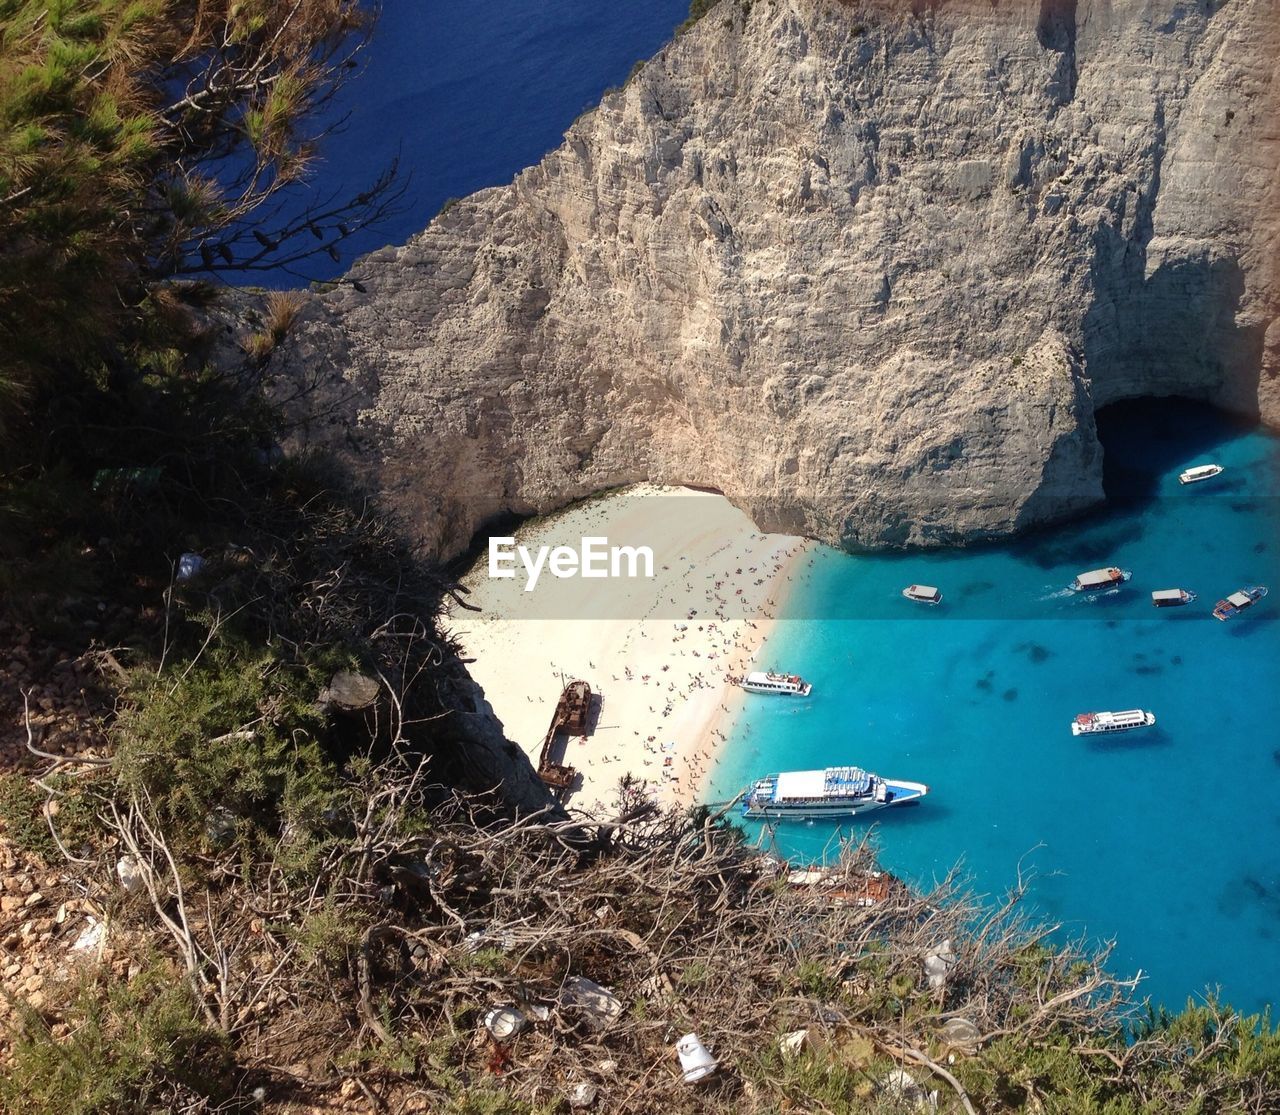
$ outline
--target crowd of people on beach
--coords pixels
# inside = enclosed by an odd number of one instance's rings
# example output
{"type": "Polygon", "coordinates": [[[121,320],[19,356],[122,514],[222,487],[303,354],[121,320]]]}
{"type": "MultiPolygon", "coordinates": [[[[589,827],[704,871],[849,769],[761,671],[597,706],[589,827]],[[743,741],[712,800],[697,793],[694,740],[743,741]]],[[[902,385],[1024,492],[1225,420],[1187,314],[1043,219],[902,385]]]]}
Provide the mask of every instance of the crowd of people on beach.
{"type": "Polygon", "coordinates": [[[809,543],[741,529],[722,501],[700,503],[706,497],[638,491],[614,500],[584,505],[547,524],[547,542],[590,534],[654,544],[661,560],[655,579],[596,586],[610,595],[584,600],[576,617],[525,616],[521,598],[500,595],[485,600],[490,584],[478,578],[472,601],[486,605],[484,615],[458,615],[464,645],[477,656],[478,679],[506,731],[536,761],[562,687],[573,678],[587,681],[603,702],[592,734],[569,740],[566,758],[582,777],[569,800],[584,806],[613,802],[618,781],[626,774],[645,782],[661,802],[694,802],[710,779],[720,746],[727,738],[740,676],[754,668],[790,570],[786,567],[809,543]],[[482,667],[489,664],[534,661],[537,667],[526,671],[482,667]],[[489,629],[473,647],[465,632],[489,629]]]}
{"type": "MultiPolygon", "coordinates": [[[[658,800],[693,801],[710,774],[718,745],[728,738],[718,721],[732,711],[726,687],[745,672],[760,648],[762,622],[772,620],[777,605],[772,592],[748,617],[738,584],[746,577],[756,590],[779,578],[795,547],[773,552],[770,563],[717,568],[698,578],[692,562],[683,571],[682,619],[659,616],[663,599],[669,609],[678,599],[667,593],[632,627],[623,646],[632,661],[621,663],[621,672],[611,671],[607,678],[596,676],[569,662],[550,662],[550,673],[556,677],[584,677],[601,696],[604,712],[594,734],[573,741],[572,762],[584,777],[578,792],[584,800],[603,800],[624,773],[643,781],[658,800]],[[629,733],[634,745],[608,750],[618,733],[629,733]],[[641,687],[651,699],[640,704],[625,692],[641,687]],[[628,709],[627,724],[615,723],[609,709],[628,709]],[[700,700],[702,707],[689,717],[689,701],[700,700]],[[713,694],[723,698],[709,703],[713,694]]],[[[525,698],[552,711],[559,694],[556,689],[525,698]]],[[[593,659],[587,665],[598,674],[593,659]]]]}

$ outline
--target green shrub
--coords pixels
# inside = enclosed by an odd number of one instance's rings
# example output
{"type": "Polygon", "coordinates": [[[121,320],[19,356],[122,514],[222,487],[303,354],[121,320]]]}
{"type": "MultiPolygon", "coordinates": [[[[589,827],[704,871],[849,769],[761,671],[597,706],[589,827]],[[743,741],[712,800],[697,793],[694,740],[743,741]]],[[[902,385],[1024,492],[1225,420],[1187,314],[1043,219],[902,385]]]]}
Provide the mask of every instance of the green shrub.
{"type": "MultiPolygon", "coordinates": [[[[45,816],[46,794],[21,773],[0,774],[0,817],[6,837],[17,846],[50,862],[62,858],[45,816]]],[[[91,785],[69,775],[52,775],[44,781],[55,793],[56,809],[55,824],[64,846],[74,855],[90,840],[97,829],[96,804],[91,785]]]]}
{"type": "Polygon", "coordinates": [[[676,28],[677,35],[683,33],[692,27],[716,5],[720,0],[691,0],[688,17],[676,28]]]}
{"type": "Polygon", "coordinates": [[[0,819],[5,837],[19,848],[47,859],[57,851],[43,814],[45,794],[32,785],[27,777],[18,773],[0,774],[0,819]]]}
{"type": "Polygon", "coordinates": [[[358,947],[367,924],[358,911],[348,908],[340,908],[332,898],[327,898],[320,907],[307,916],[297,928],[287,930],[300,945],[304,965],[314,964],[328,970],[339,970],[345,966],[358,947]]]}
{"type": "Polygon", "coordinates": [[[230,1064],[225,1040],[206,1026],[189,990],[168,967],[154,959],[143,971],[126,982],[87,977],[72,988],[66,1014],[71,1032],[56,1039],[39,1013],[27,1009],[21,1017],[7,1073],[0,1076],[0,1108],[12,1115],[132,1115],[180,1109],[176,1100],[202,1098],[224,1100],[232,1091],[230,1064]]]}
{"type": "MultiPolygon", "coordinates": [[[[210,648],[203,661],[171,680],[168,674],[141,676],[128,693],[128,702],[113,731],[118,777],[122,789],[150,797],[166,830],[188,847],[211,842],[210,817],[216,809],[234,817],[234,837],[250,854],[267,839],[273,842],[287,822],[307,829],[321,819],[338,794],[335,773],[319,742],[326,725],[314,704],[321,680],[310,671],[285,664],[274,650],[241,651],[233,644],[210,648]]],[[[306,841],[302,840],[294,856],[305,863],[306,841]]]]}

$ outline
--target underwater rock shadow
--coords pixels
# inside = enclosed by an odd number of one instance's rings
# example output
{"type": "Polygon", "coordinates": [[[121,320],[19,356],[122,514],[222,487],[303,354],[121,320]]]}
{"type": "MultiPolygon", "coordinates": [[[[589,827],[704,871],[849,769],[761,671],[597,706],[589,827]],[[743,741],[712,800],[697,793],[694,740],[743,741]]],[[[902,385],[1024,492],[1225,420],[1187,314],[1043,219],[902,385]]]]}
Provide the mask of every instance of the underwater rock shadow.
{"type": "MultiPolygon", "coordinates": [[[[1116,560],[1115,555],[1139,542],[1146,532],[1144,526],[1135,522],[1108,522],[1104,520],[1088,524],[1082,533],[1080,522],[1044,528],[1040,531],[1030,532],[1012,545],[1014,554],[1043,570],[1070,569],[1066,582],[1078,572],[1104,566],[1116,560]]],[[[1108,518],[1126,516],[1126,508],[1107,508],[1100,513],[1108,518]]]]}
{"type": "Polygon", "coordinates": [[[1268,624],[1275,622],[1276,616],[1246,616],[1237,616],[1227,621],[1227,636],[1233,638],[1242,638],[1262,632],[1268,624]]]}

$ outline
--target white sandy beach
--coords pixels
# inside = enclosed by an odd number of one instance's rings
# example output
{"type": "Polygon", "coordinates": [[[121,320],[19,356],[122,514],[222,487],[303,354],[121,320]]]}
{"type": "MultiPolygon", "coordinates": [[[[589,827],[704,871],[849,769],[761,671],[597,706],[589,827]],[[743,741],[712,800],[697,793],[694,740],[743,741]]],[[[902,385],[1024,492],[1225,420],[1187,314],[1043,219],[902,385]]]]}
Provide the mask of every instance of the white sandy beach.
{"type": "Polygon", "coordinates": [[[612,803],[618,780],[628,772],[645,781],[658,800],[677,804],[695,801],[723,736],[719,724],[742,692],[727,680],[755,668],[778,668],[786,664],[754,661],[788,588],[793,562],[812,545],[795,536],[761,534],[744,514],[719,495],[691,490],[643,485],[586,502],[548,519],[533,521],[516,533],[524,546],[576,544],[582,536],[607,536],[610,545],[649,546],[654,552],[654,579],[557,579],[544,573],[533,592],[526,592],[522,568],[512,580],[491,580],[483,557],[463,580],[481,613],[453,608],[448,624],[474,663],[469,667],[511,739],[520,745],[535,764],[564,682],[581,678],[602,696],[600,716],[591,737],[570,739],[563,758],[583,776],[567,803],[583,808],[612,803]]]}

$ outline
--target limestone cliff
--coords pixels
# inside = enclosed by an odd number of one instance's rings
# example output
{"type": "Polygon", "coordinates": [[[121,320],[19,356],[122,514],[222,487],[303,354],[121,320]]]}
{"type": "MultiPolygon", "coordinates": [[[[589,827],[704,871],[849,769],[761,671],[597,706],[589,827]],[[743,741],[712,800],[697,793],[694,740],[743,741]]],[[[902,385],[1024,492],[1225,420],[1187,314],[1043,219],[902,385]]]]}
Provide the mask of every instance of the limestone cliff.
{"type": "Polygon", "coordinates": [[[844,546],[932,544],[994,536],[1082,509],[1102,495],[1094,409],[1118,398],[1185,393],[1280,423],[1280,318],[1277,303],[1280,24],[1272,0],[754,0],[726,0],[569,129],[563,145],[506,187],[486,190],[452,206],[409,244],[361,259],[349,284],[316,299],[278,364],[284,377],[304,381],[309,436],[337,446],[437,549],[455,550],[489,514],[546,511],[604,487],[645,479],[719,487],[764,527],[804,532],[844,546]]]}

